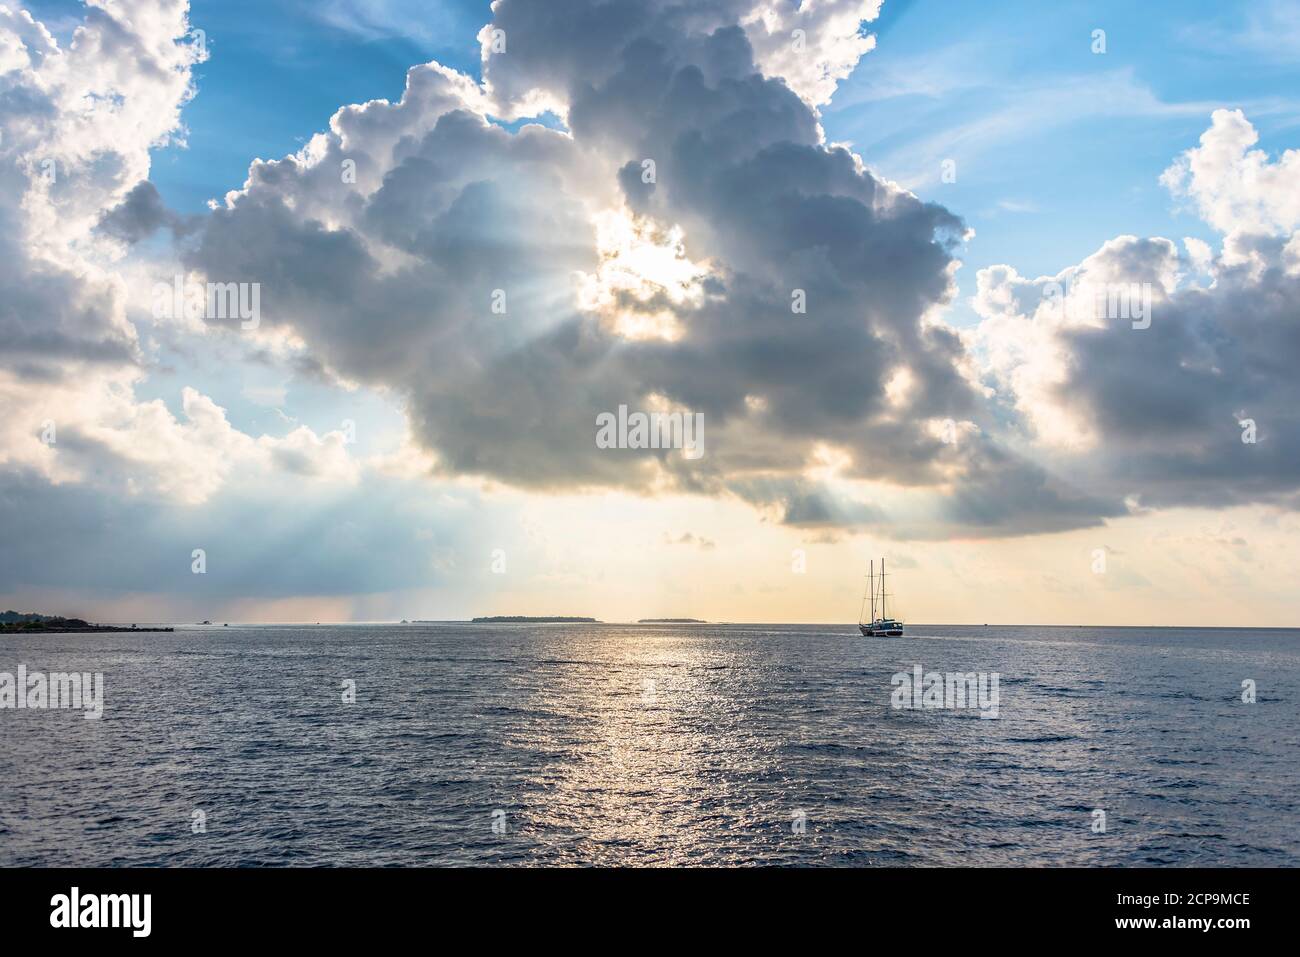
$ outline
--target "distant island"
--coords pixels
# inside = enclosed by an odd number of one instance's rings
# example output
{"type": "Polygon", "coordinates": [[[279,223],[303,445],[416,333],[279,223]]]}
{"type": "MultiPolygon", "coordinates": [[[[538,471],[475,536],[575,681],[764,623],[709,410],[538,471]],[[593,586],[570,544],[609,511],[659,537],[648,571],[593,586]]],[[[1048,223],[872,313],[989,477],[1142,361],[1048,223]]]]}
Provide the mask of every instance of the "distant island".
{"type": "Polygon", "coordinates": [[[691,618],[648,618],[638,620],[638,624],[661,623],[686,624],[703,624],[708,622],[702,620],[691,618]]]}
{"type": "Polygon", "coordinates": [[[470,623],[600,623],[598,619],[587,617],[565,616],[549,616],[545,617],[525,616],[487,616],[473,618],[470,623]]]}
{"type": "Polygon", "coordinates": [[[69,618],[31,613],[18,613],[10,610],[0,614],[0,634],[87,633],[118,632],[171,632],[175,629],[169,627],[149,628],[111,626],[91,623],[79,618],[69,618]]]}
{"type": "Polygon", "coordinates": [[[19,613],[12,610],[8,610],[0,614],[0,624],[8,624],[32,622],[38,622],[50,620],[54,616],[50,616],[33,613],[19,613]]]}

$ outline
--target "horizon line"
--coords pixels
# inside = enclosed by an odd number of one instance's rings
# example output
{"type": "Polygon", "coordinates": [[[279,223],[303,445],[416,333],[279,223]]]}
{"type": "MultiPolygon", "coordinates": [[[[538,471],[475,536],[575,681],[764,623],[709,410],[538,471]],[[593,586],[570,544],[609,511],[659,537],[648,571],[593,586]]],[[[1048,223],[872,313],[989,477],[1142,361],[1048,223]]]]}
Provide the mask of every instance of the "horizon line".
{"type": "MultiPolygon", "coordinates": [[[[207,625],[189,620],[162,620],[142,619],[115,621],[94,621],[89,624],[122,627],[133,625],[155,625],[177,627],[270,626],[340,626],[442,624],[549,624],[574,625],[672,625],[682,627],[717,626],[758,626],[767,625],[856,628],[859,623],[848,621],[699,620],[693,622],[677,621],[604,620],[560,622],[475,622],[467,617],[446,619],[392,619],[320,621],[302,620],[222,621],[207,625]]],[[[1201,625],[1141,623],[1129,624],[1102,624],[1031,622],[925,622],[904,622],[910,627],[1011,627],[1129,629],[1145,628],[1248,631],[1257,630],[1300,630],[1300,625],[1201,625]]],[[[560,616],[534,616],[540,618],[560,616]]]]}

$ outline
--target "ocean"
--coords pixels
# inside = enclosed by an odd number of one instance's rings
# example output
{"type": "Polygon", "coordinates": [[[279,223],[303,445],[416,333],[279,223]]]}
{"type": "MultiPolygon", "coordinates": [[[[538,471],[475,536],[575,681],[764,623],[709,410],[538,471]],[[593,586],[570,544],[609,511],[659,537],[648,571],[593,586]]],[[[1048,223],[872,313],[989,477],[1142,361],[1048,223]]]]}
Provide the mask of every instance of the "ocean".
{"type": "Polygon", "coordinates": [[[865,639],[850,625],[480,625],[448,624],[184,627],[172,633],[0,636],[0,673],[103,673],[103,718],[87,720],[78,709],[0,708],[0,866],[618,865],[1085,866],[1300,865],[1300,630],[966,626],[908,626],[915,638],[865,639]],[[918,673],[972,675],[965,706],[950,686],[925,697],[907,690],[918,673]]]}

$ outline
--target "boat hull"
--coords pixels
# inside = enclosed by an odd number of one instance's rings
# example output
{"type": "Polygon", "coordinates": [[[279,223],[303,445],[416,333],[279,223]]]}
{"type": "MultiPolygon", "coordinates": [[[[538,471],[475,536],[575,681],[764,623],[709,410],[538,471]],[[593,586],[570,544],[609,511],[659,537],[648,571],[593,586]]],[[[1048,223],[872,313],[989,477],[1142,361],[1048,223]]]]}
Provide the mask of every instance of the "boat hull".
{"type": "Polygon", "coordinates": [[[860,633],[865,637],[899,637],[903,636],[903,630],[901,627],[879,628],[875,628],[869,625],[859,624],[860,633]]]}

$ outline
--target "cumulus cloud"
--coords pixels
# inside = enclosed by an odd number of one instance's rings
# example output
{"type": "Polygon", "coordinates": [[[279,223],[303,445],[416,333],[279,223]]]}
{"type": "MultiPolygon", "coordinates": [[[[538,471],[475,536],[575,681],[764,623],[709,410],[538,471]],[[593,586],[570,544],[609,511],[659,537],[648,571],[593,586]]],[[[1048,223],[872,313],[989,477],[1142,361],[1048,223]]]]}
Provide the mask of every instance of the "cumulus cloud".
{"type": "Polygon", "coordinates": [[[296,432],[283,439],[255,439],[233,430],[220,407],[191,388],[184,391],[179,419],[160,400],[137,402],[134,389],[146,374],[148,360],[137,331],[124,248],[166,224],[182,235],[190,226],[167,210],[148,178],[150,150],[177,141],[181,108],[193,93],[191,70],[203,57],[202,49],[188,41],[187,3],[180,0],[91,0],[66,49],[27,12],[0,7],[0,303],[0,393],[7,413],[0,421],[0,464],[58,483],[86,483],[103,491],[161,496],[192,504],[208,499],[233,470],[258,457],[296,472],[351,480],[353,476],[335,439],[296,432]]]}
{"type": "MultiPolygon", "coordinates": [[[[484,31],[484,84],[433,63],[411,69],[402,100],[346,107],[297,155],[252,165],[247,183],[212,214],[188,265],[222,281],[261,282],[269,327],[289,330],[335,375],[404,395],[413,431],[444,473],[478,475],[536,489],[615,487],[737,495],[798,524],[886,522],[887,514],[851,483],[871,481],[924,490],[939,521],[958,482],[991,502],[1002,489],[1030,482],[1040,491],[1027,524],[1092,523],[1117,506],[1088,499],[1092,512],[1036,467],[974,427],[960,444],[936,438],[934,422],[970,422],[986,414],[960,335],[934,317],[952,299],[956,249],[967,229],[959,217],[871,174],[851,151],[824,143],[814,105],[871,45],[860,29],[878,3],[789,6],[719,1],[689,6],[655,2],[533,4],[502,0],[484,31]],[[668,451],[601,449],[594,442],[596,416],[620,407],[704,414],[707,454],[696,460],[668,451]],[[491,117],[523,115],[546,106],[565,118],[565,130],[528,124],[511,133],[491,117]],[[817,474],[819,454],[835,449],[837,487],[817,474]],[[803,29],[801,60],[783,61],[795,29],[803,29]]],[[[972,525],[1021,530],[989,503],[960,511],[972,525]]]]}
{"type": "Polygon", "coordinates": [[[159,229],[165,227],[170,228],[176,235],[182,235],[195,225],[193,221],[180,216],[168,209],[154,185],[145,179],[137,184],[126,196],[121,203],[104,214],[98,225],[98,229],[127,243],[136,243],[150,236],[159,229]]]}
{"type": "Polygon", "coordinates": [[[231,426],[222,407],[188,386],[182,392],[182,419],[175,418],[161,401],[142,402],[119,401],[117,418],[64,429],[59,438],[61,465],[82,466],[77,477],[81,482],[121,481],[125,492],[148,492],[184,503],[204,503],[223,486],[230,475],[237,473],[245,480],[265,479],[267,469],[280,470],[299,477],[351,483],[357,479],[358,465],[347,453],[343,432],[332,432],[320,437],[303,425],[281,438],[263,435],[256,440],[231,426]]]}
{"type": "Polygon", "coordinates": [[[0,300],[0,388],[9,411],[1,428],[0,459],[34,464],[55,459],[55,449],[36,447],[46,423],[67,424],[70,417],[90,415],[98,399],[128,391],[141,359],[137,334],[127,315],[124,285],[94,239],[93,228],[107,209],[115,207],[148,172],[150,147],[164,143],[178,128],[180,107],[190,93],[190,70],[199,53],[177,40],[186,33],[185,3],[89,3],[85,19],[66,50],[27,12],[0,8],[0,103],[0,300]]]}
{"type": "Polygon", "coordinates": [[[830,0],[818,3],[791,4],[773,0],[754,4],[741,21],[763,74],[783,79],[790,88],[814,105],[828,104],[840,81],[848,77],[862,57],[876,47],[875,37],[865,32],[863,25],[879,16],[882,0],[830,0]]]}
{"type": "Polygon", "coordinates": [[[515,1],[493,5],[493,20],[479,32],[486,85],[503,116],[531,115],[545,108],[565,116],[577,89],[601,87],[623,68],[625,50],[642,43],[670,45],[686,57],[705,66],[702,53],[712,33],[733,28],[740,30],[755,62],[765,77],[777,78],[812,106],[828,102],[839,81],[848,76],[862,56],[874,48],[875,38],[864,31],[865,23],[878,17],[882,0],[828,0],[799,4],[770,0],[709,0],[682,5],[674,0],[617,0],[611,3],[571,0],[539,4],[515,1]]]}
{"type": "Polygon", "coordinates": [[[675,537],[668,533],[664,533],[664,543],[671,545],[680,545],[696,547],[702,550],[713,550],[717,544],[708,538],[696,535],[689,531],[675,537]]]}
{"type": "Polygon", "coordinates": [[[1271,160],[1263,150],[1251,149],[1259,139],[1257,132],[1241,111],[1220,109],[1213,112],[1210,126],[1200,139],[1200,145],[1185,152],[1162,176],[1162,182],[1176,195],[1191,198],[1205,222],[1224,233],[1273,234],[1293,232],[1300,225],[1300,150],[1287,150],[1276,160],[1271,160]]]}
{"type": "Polygon", "coordinates": [[[1192,197],[1208,223],[1226,234],[1219,249],[1190,240],[1182,253],[1169,239],[1123,236],[1109,242],[1086,260],[1053,276],[1025,279],[1008,265],[982,270],[973,304],[984,319],[977,337],[985,371],[1030,438],[1053,449],[1086,487],[1156,505],[1187,504],[1213,506],[1265,501],[1293,508],[1300,503],[1300,390],[1293,369],[1300,347],[1296,308],[1300,293],[1296,152],[1290,150],[1275,161],[1250,147],[1258,136],[1240,112],[1216,111],[1199,147],[1191,149],[1166,172],[1163,180],[1176,194],[1192,197]],[[1150,295],[1149,327],[1115,311],[1131,295],[1150,295]]]}

